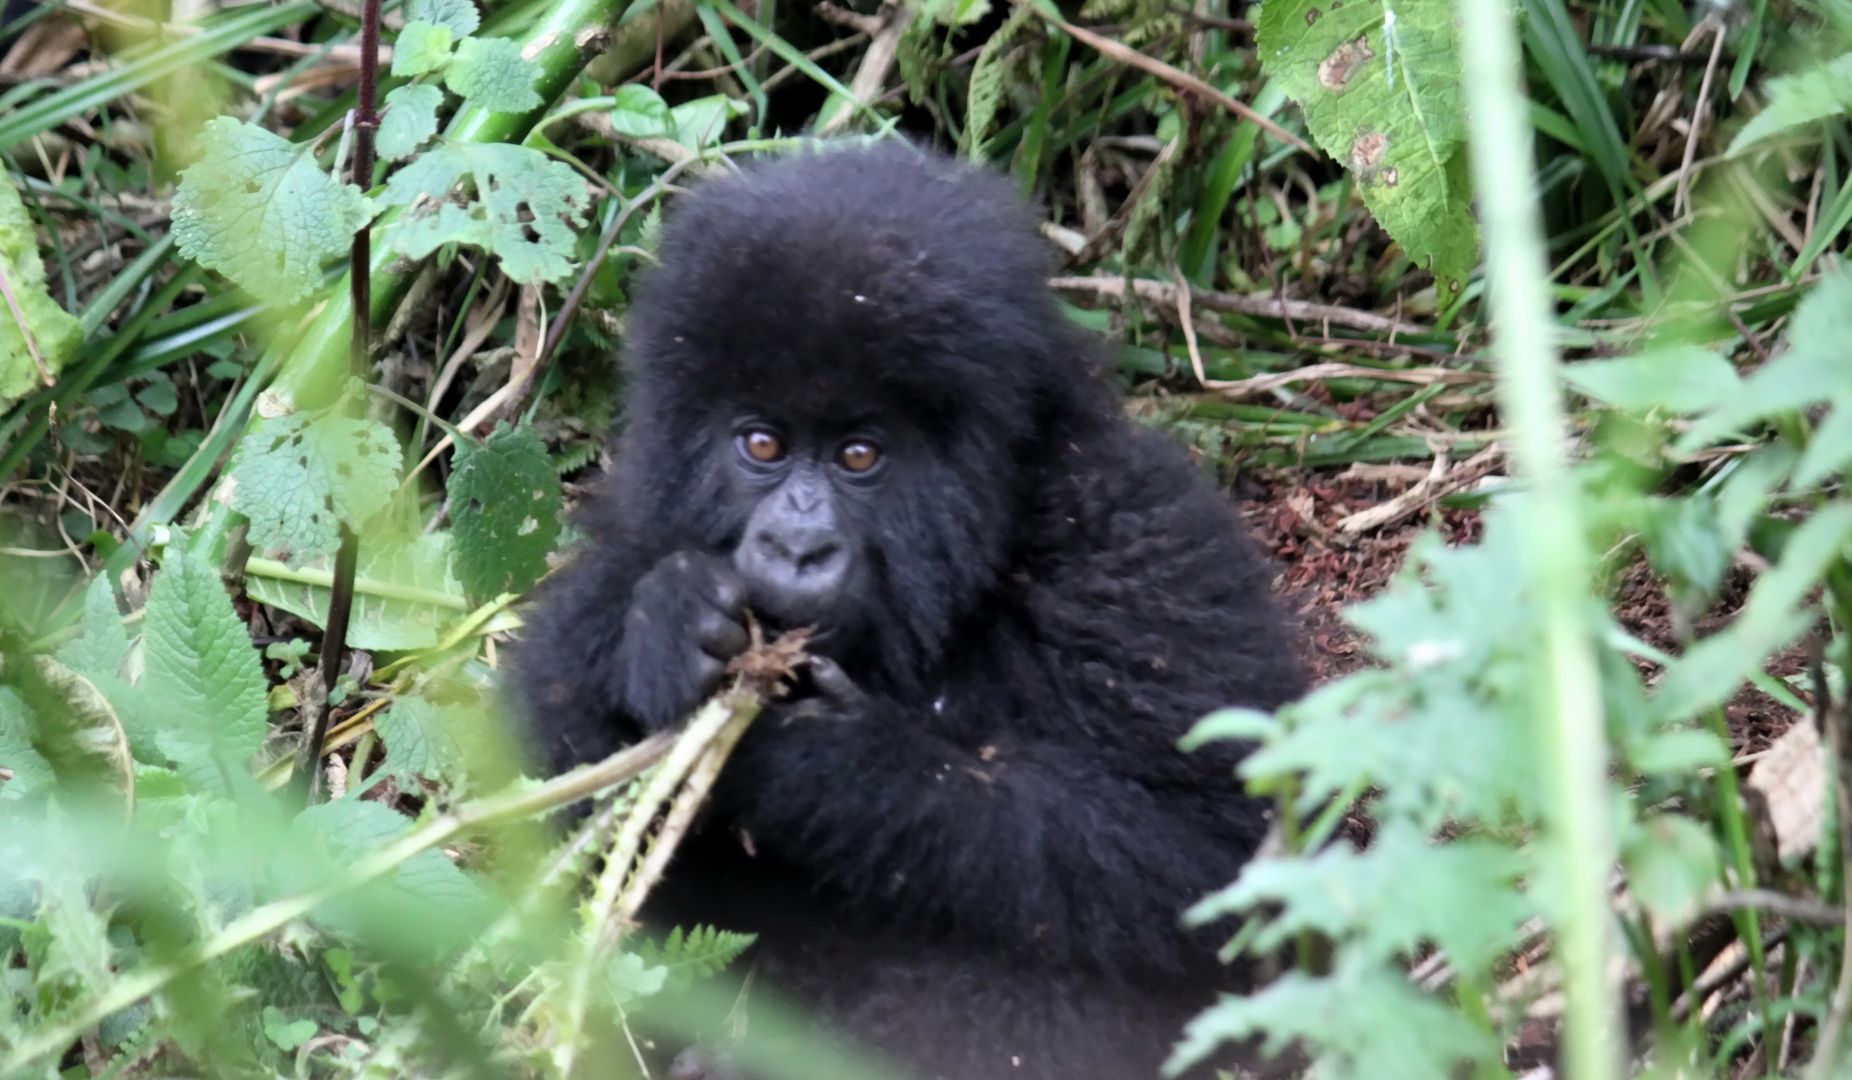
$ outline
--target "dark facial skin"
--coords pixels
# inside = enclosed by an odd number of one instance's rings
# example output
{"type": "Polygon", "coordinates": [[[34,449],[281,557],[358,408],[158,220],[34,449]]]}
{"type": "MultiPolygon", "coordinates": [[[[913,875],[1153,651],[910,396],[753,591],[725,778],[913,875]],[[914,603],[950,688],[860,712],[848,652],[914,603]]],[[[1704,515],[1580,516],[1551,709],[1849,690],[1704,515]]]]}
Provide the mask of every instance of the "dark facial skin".
{"type": "Polygon", "coordinates": [[[677,723],[718,687],[729,660],[747,648],[747,610],[770,630],[813,627],[811,684],[823,695],[839,698],[856,692],[850,680],[831,656],[845,644],[860,618],[856,598],[866,593],[868,551],[855,512],[877,497],[889,465],[880,433],[868,427],[835,437],[807,433],[794,436],[770,420],[748,415],[735,422],[727,447],[717,448],[737,506],[749,508],[740,538],[728,557],[688,549],[665,556],[639,580],[628,609],[617,668],[621,675],[620,697],[635,714],[662,726],[677,723]]]}

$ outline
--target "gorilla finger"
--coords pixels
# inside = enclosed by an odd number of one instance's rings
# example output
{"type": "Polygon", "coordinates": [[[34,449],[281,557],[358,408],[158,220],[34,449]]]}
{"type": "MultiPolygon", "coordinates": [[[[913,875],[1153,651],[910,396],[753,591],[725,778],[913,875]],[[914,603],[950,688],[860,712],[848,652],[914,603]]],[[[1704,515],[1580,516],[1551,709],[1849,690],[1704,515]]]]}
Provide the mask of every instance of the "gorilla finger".
{"type": "Polygon", "coordinates": [[[861,704],[867,698],[863,692],[835,661],[827,657],[813,655],[809,663],[812,678],[819,691],[835,705],[847,707],[861,704]]]}
{"type": "Polygon", "coordinates": [[[690,667],[699,696],[702,700],[709,696],[719,684],[725,672],[725,663],[705,653],[697,653],[690,667]]]}
{"type": "Polygon", "coordinates": [[[749,645],[749,636],[746,630],[739,622],[718,610],[707,609],[697,617],[695,627],[695,638],[702,649],[711,656],[723,660],[729,659],[742,653],[749,645]]]}
{"type": "Polygon", "coordinates": [[[715,561],[710,567],[706,590],[707,598],[715,607],[732,616],[742,616],[745,610],[748,593],[745,583],[729,565],[715,561]]]}

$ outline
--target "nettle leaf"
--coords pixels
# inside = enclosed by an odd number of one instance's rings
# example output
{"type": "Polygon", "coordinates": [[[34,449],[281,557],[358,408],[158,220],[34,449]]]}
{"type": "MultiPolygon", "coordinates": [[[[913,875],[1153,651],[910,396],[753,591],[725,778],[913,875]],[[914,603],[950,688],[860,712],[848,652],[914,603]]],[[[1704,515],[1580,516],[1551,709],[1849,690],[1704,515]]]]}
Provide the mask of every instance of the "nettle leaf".
{"type": "Polygon", "coordinates": [[[1465,151],[1464,107],[1453,7],[1444,0],[1405,0],[1400,8],[1357,0],[1269,0],[1261,9],[1255,32],[1263,67],[1305,111],[1308,127],[1320,146],[1351,171],[1364,200],[1383,227],[1422,268],[1433,271],[1441,297],[1458,297],[1478,258],[1478,229],[1470,210],[1471,186],[1465,151]]]}
{"type": "Polygon", "coordinates": [[[6,183],[0,183],[0,275],[7,284],[11,303],[0,303],[0,408],[46,384],[46,375],[55,376],[75,352],[83,337],[81,323],[50,298],[32,220],[8,175],[6,183]]]}
{"type": "Polygon", "coordinates": [[[1769,104],[1740,130],[1727,149],[1726,157],[1736,157],[1761,141],[1798,126],[1852,111],[1852,52],[1798,72],[1769,80],[1764,89],[1769,104]]]}
{"type": "Polygon", "coordinates": [[[1520,923],[1531,912],[1516,884],[1525,864],[1515,851],[1489,841],[1469,839],[1437,844],[1404,820],[1387,823],[1365,852],[1340,844],[1309,858],[1264,859],[1247,864],[1236,882],[1197,904],[1185,917],[1196,924],[1258,909],[1264,925],[1250,949],[1262,955],[1310,929],[1335,939],[1379,962],[1409,956],[1423,943],[1435,943],[1462,971],[1482,972],[1514,943],[1520,923]],[[1265,914],[1276,903],[1277,913],[1265,914]]]}
{"type": "Polygon", "coordinates": [[[492,111],[507,112],[522,112],[539,107],[544,102],[534,86],[542,71],[537,63],[522,56],[519,44],[506,38],[471,38],[460,41],[444,76],[446,85],[453,91],[479,107],[492,111]]]}
{"type": "Polygon", "coordinates": [[[1496,1039],[1458,1012],[1412,986],[1402,969],[1368,961],[1345,951],[1328,977],[1312,977],[1293,970],[1251,995],[1224,995],[1219,1003],[1189,1023],[1183,1039],[1164,1068],[1172,1077],[1210,1054],[1218,1046],[1264,1032],[1264,1052],[1275,1056],[1300,1039],[1317,1061],[1312,1073],[1324,1080],[1425,1080],[1459,1074],[1465,1064],[1497,1065],[1500,1048],[1496,1039]]]}
{"type": "Polygon", "coordinates": [[[377,421],[347,417],[336,408],[261,420],[241,439],[232,461],[232,508],[250,519],[248,535],[252,547],[295,566],[313,555],[333,553],[339,546],[339,524],[358,525],[388,505],[399,479],[400,449],[391,429],[377,421]]]}
{"type": "Polygon", "coordinates": [[[1749,376],[1736,391],[1695,422],[1676,445],[1677,452],[1689,454],[1718,439],[1778,413],[1803,409],[1852,392],[1852,364],[1846,363],[1845,342],[1852,333],[1852,271],[1841,271],[1823,277],[1798,307],[1792,319],[1787,350],[1749,376]]]}
{"type": "Polygon", "coordinates": [[[57,651],[57,660],[82,675],[104,674],[110,676],[119,675],[129,647],[128,639],[107,575],[98,573],[87,587],[80,636],[68,642],[57,651]]]}
{"type": "Polygon", "coordinates": [[[0,803],[21,799],[36,792],[51,790],[56,786],[57,776],[51,764],[32,743],[36,726],[34,712],[22,697],[11,687],[0,685],[0,762],[4,762],[12,775],[0,783],[0,803]]]}
{"type": "Polygon", "coordinates": [[[450,714],[440,706],[420,696],[404,696],[394,700],[389,710],[376,720],[376,727],[385,745],[389,762],[393,766],[430,779],[457,781],[464,775],[462,753],[449,723],[450,714]]]}
{"type": "MultiPolygon", "coordinates": [[[[408,539],[380,535],[380,530],[370,530],[360,537],[355,589],[348,633],[350,647],[373,651],[398,651],[426,649],[437,645],[442,630],[471,608],[451,568],[454,558],[452,535],[446,531],[408,539]]],[[[331,593],[327,586],[275,579],[254,572],[247,575],[246,585],[250,598],[296,614],[316,626],[325,627],[331,593]]],[[[330,554],[303,560],[303,569],[332,571],[333,559],[330,554]]]]}
{"type": "Polygon", "coordinates": [[[385,95],[387,108],[376,136],[376,150],[382,157],[391,160],[401,160],[414,154],[420,145],[435,134],[438,126],[437,112],[444,100],[443,89],[431,84],[414,84],[399,87],[385,95]]]}
{"type": "Polygon", "coordinates": [[[474,3],[469,0],[408,0],[404,8],[407,20],[423,21],[443,25],[450,29],[454,38],[461,39],[473,33],[480,24],[480,15],[474,3]]]}
{"type": "Polygon", "coordinates": [[[540,579],[558,538],[562,492],[557,473],[543,441],[531,427],[498,426],[479,448],[458,444],[449,486],[450,511],[459,540],[458,568],[463,585],[473,600],[481,603],[503,592],[524,592],[540,579]]]}
{"type": "Polygon", "coordinates": [[[422,21],[409,21],[400,32],[393,47],[392,75],[410,77],[439,70],[450,62],[454,40],[450,27],[422,21]]]}
{"type": "Polygon", "coordinates": [[[393,174],[379,200],[386,205],[408,207],[408,211],[384,231],[386,239],[399,253],[418,260],[445,243],[461,243],[481,248],[499,257],[504,274],[519,282],[560,281],[572,272],[577,227],[585,225],[583,211],[589,202],[586,185],[568,165],[550,160],[537,150],[512,144],[440,143],[393,174]],[[466,206],[452,200],[451,191],[467,178],[478,198],[466,206]]]}
{"type": "Polygon", "coordinates": [[[621,135],[632,138],[645,138],[666,136],[670,130],[670,113],[668,105],[656,91],[645,85],[630,84],[620,88],[615,94],[611,117],[613,128],[621,135]]]}
{"type": "Polygon", "coordinates": [[[231,794],[250,781],[249,764],[265,736],[268,713],[265,681],[258,653],[237,614],[215,567],[201,554],[190,552],[177,534],[169,541],[166,557],[154,579],[144,618],[146,669],[143,685],[160,727],[158,740],[192,790],[231,794]]]}
{"type": "MultiPolygon", "coordinates": [[[[408,859],[386,878],[318,906],[311,918],[344,933],[365,930],[371,937],[432,945],[461,942],[488,908],[482,888],[437,850],[424,850],[408,859]]],[[[313,850],[328,857],[323,869],[343,867],[390,844],[410,831],[413,822],[380,802],[346,798],[307,808],[296,817],[294,827],[313,850]]],[[[303,886],[302,867],[284,864],[277,873],[287,883],[303,886]]]]}
{"type": "Polygon", "coordinates": [[[371,219],[376,208],[356,186],[337,182],[317,167],[311,144],[297,145],[257,126],[220,116],[207,122],[201,136],[202,158],[184,172],[173,202],[173,230],[180,253],[222,274],[249,293],[277,303],[293,303],[320,285],[323,263],[348,254],[354,233],[371,219]]]}

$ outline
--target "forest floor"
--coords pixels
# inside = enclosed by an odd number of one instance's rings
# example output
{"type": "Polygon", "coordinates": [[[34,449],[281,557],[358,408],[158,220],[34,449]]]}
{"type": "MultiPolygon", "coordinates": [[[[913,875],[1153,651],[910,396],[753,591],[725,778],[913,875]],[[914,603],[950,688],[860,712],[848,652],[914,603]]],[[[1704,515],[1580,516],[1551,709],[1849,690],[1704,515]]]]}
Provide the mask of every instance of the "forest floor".
{"type": "MultiPolygon", "coordinates": [[[[1244,476],[1238,509],[1277,570],[1276,594],[1284,611],[1297,625],[1301,659],[1313,684],[1323,684],[1370,665],[1368,642],[1344,619],[1345,608],[1371,598],[1391,583],[1416,536],[1436,527],[1449,545],[1476,542],[1481,537],[1481,512],[1470,509],[1442,509],[1358,535],[1345,534],[1338,525],[1346,517],[1400,495],[1413,481],[1337,470],[1298,469],[1244,476]]],[[[1661,580],[1638,557],[1618,574],[1610,589],[1614,615],[1625,631],[1666,652],[1682,650],[1671,603],[1661,580]]],[[[1799,714],[1754,687],[1744,686],[1725,707],[1733,751],[1740,760],[1763,751],[1791,726],[1799,714]]],[[[1751,570],[1739,565],[1731,569],[1717,604],[1694,624],[1699,637],[1719,631],[1737,615],[1753,577],[1751,570]]],[[[1805,668],[1805,650],[1798,645],[1780,654],[1767,670],[1779,679],[1795,676],[1805,668]]]]}

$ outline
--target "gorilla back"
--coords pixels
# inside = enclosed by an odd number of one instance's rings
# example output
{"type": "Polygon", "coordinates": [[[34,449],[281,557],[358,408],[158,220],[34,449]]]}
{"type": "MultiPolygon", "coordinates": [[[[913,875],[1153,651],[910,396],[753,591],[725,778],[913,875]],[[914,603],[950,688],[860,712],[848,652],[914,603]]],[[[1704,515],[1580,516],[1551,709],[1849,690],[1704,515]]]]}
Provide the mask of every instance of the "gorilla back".
{"type": "Polygon", "coordinates": [[[664,234],[664,258],[631,307],[625,354],[629,407],[612,477],[587,514],[595,540],[542,594],[517,661],[520,685],[555,766],[589,760],[682,719],[719,681],[725,661],[745,647],[745,612],[773,626],[816,625],[810,677],[757,721],[726,766],[700,830],[685,843],[646,916],[662,925],[704,923],[755,932],[754,976],[813,1010],[830,1030],[888,1055],[920,1077],[1123,1080],[1154,1076],[1184,1022],[1228,983],[1209,942],[1179,924],[1185,906],[1233,878],[1265,832],[1265,811],[1236,784],[1227,747],[1183,754],[1176,740],[1198,717],[1227,704],[1269,708],[1296,697],[1302,685],[1267,590],[1268,572],[1222,500],[1173,443],[1128,421],[1094,346],[1064,319],[1045,287],[1048,255],[1006,181],[903,145],[788,157],[706,185],[680,205],[664,234]]]}

